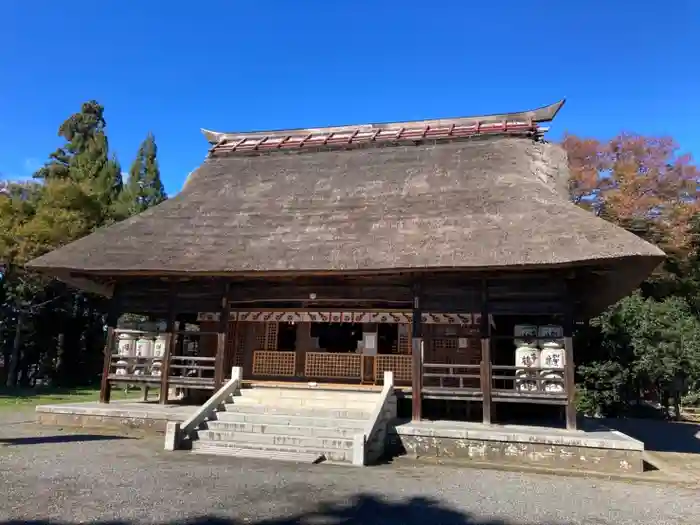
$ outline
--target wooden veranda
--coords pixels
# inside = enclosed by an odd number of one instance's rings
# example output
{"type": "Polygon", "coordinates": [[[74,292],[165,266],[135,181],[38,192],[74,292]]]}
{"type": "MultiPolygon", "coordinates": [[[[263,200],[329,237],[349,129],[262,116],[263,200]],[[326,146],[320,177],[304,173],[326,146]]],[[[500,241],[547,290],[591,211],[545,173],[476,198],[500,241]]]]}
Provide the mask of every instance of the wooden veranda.
{"type": "Polygon", "coordinates": [[[582,268],[578,271],[537,271],[476,276],[444,271],[441,275],[365,276],[361,278],[304,280],[284,279],[251,287],[244,282],[212,280],[208,283],[192,281],[136,280],[119,287],[113,303],[123,305],[111,314],[101,399],[108,403],[111,385],[127,383],[161,387],[161,402],[168,403],[168,389],[174,387],[196,390],[215,390],[225,381],[232,366],[242,366],[245,380],[258,381],[360,385],[380,385],[384,371],[393,370],[396,383],[411,397],[413,419],[422,418],[422,399],[466,400],[483,404],[483,421],[490,422],[494,403],[529,403],[565,406],[568,428],[575,428],[573,330],[577,306],[574,278],[586,278],[592,269],[582,268]],[[518,373],[524,366],[515,362],[514,326],[523,323],[560,326],[565,358],[560,375],[553,377],[545,364],[527,367],[535,386],[525,392],[519,386],[518,373]],[[118,351],[118,336],[126,334],[154,339],[159,333],[118,327],[115,320],[124,308],[156,317],[164,313],[157,308],[165,290],[171,306],[165,316],[165,351],[159,356],[132,356],[126,369],[124,355],[118,351]],[[379,325],[392,328],[396,336],[390,345],[370,351],[336,351],[336,346],[347,346],[344,341],[331,342],[329,348],[320,348],[310,335],[316,323],[345,323],[375,334],[379,325]],[[283,347],[280,330],[293,330],[293,347],[283,347]],[[219,311],[201,311],[200,306],[220,302],[219,311]],[[391,299],[378,308],[378,288],[391,299]],[[309,299],[312,289],[323,290],[323,298],[309,299]],[[153,375],[153,362],[160,361],[159,375],[153,375]],[[545,389],[544,384],[561,383],[561,388],[545,389]],[[210,296],[220,290],[218,301],[210,296]],[[286,306],[278,307],[281,296],[286,306]]]}

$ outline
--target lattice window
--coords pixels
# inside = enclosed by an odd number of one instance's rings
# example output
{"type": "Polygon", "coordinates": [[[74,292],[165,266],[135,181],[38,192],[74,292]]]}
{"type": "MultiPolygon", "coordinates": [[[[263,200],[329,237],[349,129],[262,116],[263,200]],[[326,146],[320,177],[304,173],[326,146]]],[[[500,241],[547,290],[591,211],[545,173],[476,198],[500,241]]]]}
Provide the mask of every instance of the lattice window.
{"type": "Polygon", "coordinates": [[[410,382],[412,378],[412,356],[400,355],[377,355],[375,358],[375,381],[379,382],[383,380],[383,375],[385,371],[393,371],[395,381],[400,382],[410,382]]]}
{"type": "Polygon", "coordinates": [[[359,379],[362,375],[362,354],[346,354],[324,353],[312,352],[305,355],[305,376],[312,378],[336,378],[359,379]]]}
{"type": "Polygon", "coordinates": [[[253,375],[258,376],[295,376],[296,355],[295,352],[267,351],[255,351],[253,357],[253,375]]]}

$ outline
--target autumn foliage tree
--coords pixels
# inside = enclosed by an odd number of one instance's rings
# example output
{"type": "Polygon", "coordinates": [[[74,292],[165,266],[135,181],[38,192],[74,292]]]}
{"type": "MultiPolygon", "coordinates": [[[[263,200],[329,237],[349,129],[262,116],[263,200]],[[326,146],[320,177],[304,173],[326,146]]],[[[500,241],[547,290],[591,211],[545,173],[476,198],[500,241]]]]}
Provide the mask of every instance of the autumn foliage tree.
{"type": "Polygon", "coordinates": [[[572,201],[613,222],[644,235],[667,251],[680,252],[687,250],[690,233],[690,221],[700,210],[700,195],[698,185],[700,174],[696,166],[692,164],[690,155],[678,155],[678,146],[671,138],[656,138],[630,134],[621,134],[607,142],[591,139],[582,139],[572,135],[566,135],[562,143],[569,157],[571,176],[569,187],[572,201]]]}

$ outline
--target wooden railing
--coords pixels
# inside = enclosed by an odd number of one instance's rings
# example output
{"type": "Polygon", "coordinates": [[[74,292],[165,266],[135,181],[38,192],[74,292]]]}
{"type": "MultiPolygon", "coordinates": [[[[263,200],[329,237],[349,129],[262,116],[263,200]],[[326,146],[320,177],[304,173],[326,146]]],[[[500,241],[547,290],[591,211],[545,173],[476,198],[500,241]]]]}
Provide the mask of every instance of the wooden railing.
{"type": "Polygon", "coordinates": [[[110,379],[128,381],[126,380],[141,381],[150,380],[157,383],[160,379],[162,368],[162,359],[151,357],[145,358],[127,357],[117,354],[113,354],[110,359],[109,375],[110,379]]]}
{"type": "Polygon", "coordinates": [[[460,389],[475,391],[479,391],[481,386],[480,377],[480,365],[468,364],[446,364],[424,363],[423,368],[423,374],[425,386],[430,387],[460,389]]]}
{"type": "MultiPolygon", "coordinates": [[[[162,375],[165,366],[162,357],[128,357],[114,353],[110,360],[109,380],[126,383],[155,383],[160,384],[162,375]]],[[[209,383],[214,383],[215,357],[177,356],[171,356],[169,364],[169,383],[173,386],[180,386],[186,384],[202,383],[209,387],[209,383]]]]}
{"type": "Polygon", "coordinates": [[[169,377],[209,378],[213,379],[215,366],[216,357],[176,356],[171,356],[170,359],[169,371],[170,371],[169,377]]]}
{"type": "Polygon", "coordinates": [[[393,372],[393,378],[396,383],[410,383],[412,379],[412,355],[380,354],[374,358],[374,375],[375,381],[379,381],[384,377],[384,373],[388,371],[393,372]]]}
{"type": "Polygon", "coordinates": [[[316,352],[308,352],[305,357],[304,373],[306,377],[313,378],[354,379],[361,379],[363,368],[363,354],[334,353],[316,352]]]}
{"type": "Polygon", "coordinates": [[[296,367],[296,353],[287,351],[278,351],[256,350],[253,355],[253,363],[252,372],[254,376],[266,376],[275,377],[294,376],[296,367]]]}

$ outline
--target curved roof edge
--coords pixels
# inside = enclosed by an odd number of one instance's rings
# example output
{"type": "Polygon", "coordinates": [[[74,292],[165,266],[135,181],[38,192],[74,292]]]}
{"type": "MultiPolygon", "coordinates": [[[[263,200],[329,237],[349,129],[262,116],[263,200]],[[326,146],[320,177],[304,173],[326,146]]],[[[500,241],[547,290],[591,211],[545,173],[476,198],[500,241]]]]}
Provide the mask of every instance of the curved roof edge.
{"type": "Polygon", "coordinates": [[[243,138],[250,139],[258,137],[285,137],[291,135],[309,135],[319,133],[339,133],[357,131],[384,131],[396,129],[422,127],[428,126],[435,127],[444,127],[478,122],[484,124],[503,122],[529,122],[533,123],[548,122],[554,119],[565,103],[565,98],[552,104],[531,110],[515,112],[476,116],[446,118],[396,122],[375,123],[307,128],[297,128],[281,130],[234,132],[218,132],[202,128],[201,130],[207,141],[212,144],[217,144],[223,141],[237,140],[243,138]]]}

